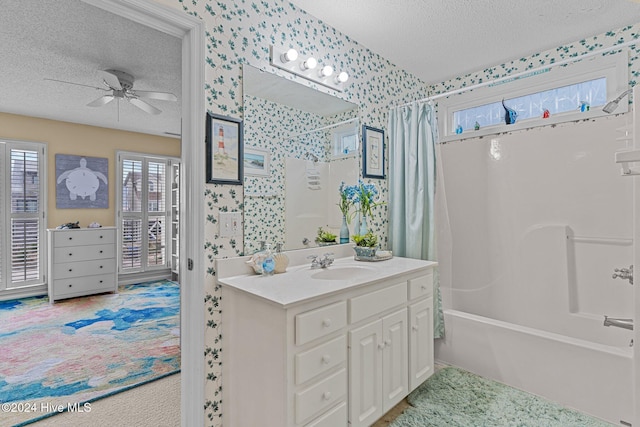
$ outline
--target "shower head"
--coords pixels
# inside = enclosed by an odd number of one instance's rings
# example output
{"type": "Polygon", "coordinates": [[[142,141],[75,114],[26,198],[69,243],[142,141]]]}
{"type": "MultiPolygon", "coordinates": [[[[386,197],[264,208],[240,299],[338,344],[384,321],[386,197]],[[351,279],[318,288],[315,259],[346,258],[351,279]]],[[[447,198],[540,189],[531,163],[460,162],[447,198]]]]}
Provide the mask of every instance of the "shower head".
{"type": "Polygon", "coordinates": [[[632,89],[628,89],[613,100],[609,102],[603,107],[603,111],[608,114],[612,113],[618,106],[619,103],[622,98],[632,92],[632,89]]]}
{"type": "Polygon", "coordinates": [[[314,154],[310,152],[306,152],[305,157],[308,160],[310,160],[314,162],[315,163],[319,161],[318,157],[314,155],[314,154]]]}

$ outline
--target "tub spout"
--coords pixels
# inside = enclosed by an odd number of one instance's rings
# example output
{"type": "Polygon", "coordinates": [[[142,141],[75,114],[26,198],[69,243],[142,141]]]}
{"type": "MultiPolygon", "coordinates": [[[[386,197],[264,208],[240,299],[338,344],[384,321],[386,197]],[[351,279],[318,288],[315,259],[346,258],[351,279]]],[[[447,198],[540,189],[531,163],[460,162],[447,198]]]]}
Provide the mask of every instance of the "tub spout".
{"type": "Polygon", "coordinates": [[[603,325],[608,327],[609,326],[619,327],[622,328],[626,329],[633,330],[633,319],[612,318],[608,316],[604,316],[604,321],[603,325]]]}

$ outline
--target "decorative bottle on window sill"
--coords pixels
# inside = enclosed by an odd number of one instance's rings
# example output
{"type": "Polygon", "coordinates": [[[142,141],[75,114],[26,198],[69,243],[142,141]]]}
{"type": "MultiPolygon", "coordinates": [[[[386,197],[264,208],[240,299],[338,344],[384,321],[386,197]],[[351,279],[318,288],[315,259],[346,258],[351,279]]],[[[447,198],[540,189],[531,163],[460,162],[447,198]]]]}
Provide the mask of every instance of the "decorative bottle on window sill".
{"type": "Polygon", "coordinates": [[[346,217],[344,214],[342,218],[342,223],[340,231],[340,238],[339,242],[340,244],[349,243],[349,231],[347,222],[346,217]]]}

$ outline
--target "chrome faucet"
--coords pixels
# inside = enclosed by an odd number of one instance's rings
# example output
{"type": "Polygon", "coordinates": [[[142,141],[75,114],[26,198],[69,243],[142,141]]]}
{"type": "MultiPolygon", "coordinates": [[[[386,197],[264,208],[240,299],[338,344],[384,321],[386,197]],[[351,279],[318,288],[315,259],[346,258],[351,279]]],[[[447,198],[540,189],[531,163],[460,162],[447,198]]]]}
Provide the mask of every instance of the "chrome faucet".
{"type": "Polygon", "coordinates": [[[311,255],[306,258],[313,260],[311,262],[311,267],[312,269],[317,268],[326,268],[333,263],[334,259],[333,257],[333,253],[325,253],[322,258],[316,255],[311,255]]]}
{"type": "Polygon", "coordinates": [[[611,326],[618,327],[626,329],[633,330],[633,319],[631,319],[613,318],[605,315],[604,317],[604,321],[603,325],[606,326],[611,326]]]}
{"type": "Polygon", "coordinates": [[[629,281],[632,286],[633,284],[633,265],[632,265],[628,268],[622,268],[618,269],[618,268],[614,269],[614,273],[612,277],[613,278],[620,278],[629,281]]]}

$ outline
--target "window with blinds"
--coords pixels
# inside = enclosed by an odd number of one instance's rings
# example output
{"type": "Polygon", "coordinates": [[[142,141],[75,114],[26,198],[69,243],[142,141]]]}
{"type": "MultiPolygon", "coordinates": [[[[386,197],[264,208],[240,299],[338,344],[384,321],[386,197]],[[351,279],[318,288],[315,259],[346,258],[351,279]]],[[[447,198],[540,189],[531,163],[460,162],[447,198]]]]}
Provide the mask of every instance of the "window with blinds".
{"type": "Polygon", "coordinates": [[[131,153],[121,153],[117,156],[119,160],[120,190],[120,206],[121,242],[120,273],[142,272],[160,268],[169,268],[170,252],[170,231],[166,228],[171,221],[171,213],[167,208],[167,201],[170,196],[167,192],[170,187],[167,182],[170,177],[170,171],[171,163],[170,159],[138,155],[131,153]]]}
{"type": "Polygon", "coordinates": [[[43,283],[43,260],[42,237],[44,233],[44,214],[43,210],[44,190],[41,180],[44,166],[44,148],[43,144],[16,142],[0,142],[0,175],[2,179],[0,187],[0,210],[2,221],[0,232],[0,291],[43,283]]]}

